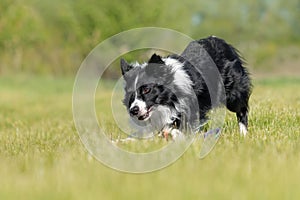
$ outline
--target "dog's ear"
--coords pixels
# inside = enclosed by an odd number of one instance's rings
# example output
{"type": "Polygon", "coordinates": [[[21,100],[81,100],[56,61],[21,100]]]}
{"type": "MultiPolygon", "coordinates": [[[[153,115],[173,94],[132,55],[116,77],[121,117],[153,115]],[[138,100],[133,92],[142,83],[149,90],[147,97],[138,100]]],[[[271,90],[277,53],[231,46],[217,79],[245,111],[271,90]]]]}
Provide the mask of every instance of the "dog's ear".
{"type": "Polygon", "coordinates": [[[145,70],[147,75],[150,76],[161,79],[165,79],[167,77],[171,74],[171,68],[170,68],[164,64],[166,63],[162,60],[161,56],[157,55],[158,54],[153,54],[149,61],[148,60],[148,64],[145,70]]]}
{"type": "Polygon", "coordinates": [[[122,74],[123,75],[127,72],[133,68],[132,66],[127,63],[125,59],[121,58],[120,62],[122,74]]]}
{"type": "Polygon", "coordinates": [[[164,62],[161,57],[161,56],[158,55],[154,53],[148,62],[149,63],[164,64],[164,62]]]}

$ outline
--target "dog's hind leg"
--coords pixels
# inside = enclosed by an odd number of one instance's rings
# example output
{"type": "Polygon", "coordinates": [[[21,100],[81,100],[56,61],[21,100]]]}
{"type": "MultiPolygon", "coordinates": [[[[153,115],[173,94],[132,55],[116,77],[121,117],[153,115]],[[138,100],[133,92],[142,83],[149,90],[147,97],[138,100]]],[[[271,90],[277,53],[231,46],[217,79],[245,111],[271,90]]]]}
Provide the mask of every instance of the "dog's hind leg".
{"type": "Polygon", "coordinates": [[[244,136],[247,134],[248,130],[248,108],[246,107],[242,107],[244,108],[241,108],[239,112],[236,113],[237,118],[239,125],[240,130],[240,134],[244,136]]]}

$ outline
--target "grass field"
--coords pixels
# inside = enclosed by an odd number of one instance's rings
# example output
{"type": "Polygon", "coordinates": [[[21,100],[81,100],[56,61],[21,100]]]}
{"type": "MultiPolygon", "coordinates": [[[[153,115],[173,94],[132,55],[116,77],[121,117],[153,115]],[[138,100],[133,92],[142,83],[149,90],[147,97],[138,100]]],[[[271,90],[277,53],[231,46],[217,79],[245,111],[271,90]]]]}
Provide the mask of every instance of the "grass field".
{"type": "MultiPolygon", "coordinates": [[[[300,191],[300,79],[266,79],[254,81],[254,89],[251,99],[250,128],[248,136],[244,138],[239,136],[235,116],[229,112],[226,117],[225,130],[214,150],[203,161],[197,158],[197,146],[193,145],[179,160],[170,166],[159,171],[146,174],[134,175],[115,171],[101,164],[90,156],[81,143],[74,126],[72,115],[72,94],[73,78],[57,78],[26,76],[0,77],[0,199],[6,200],[11,199],[41,199],[45,200],[60,199],[170,199],[235,199],[239,200],[248,199],[300,199],[300,191]]],[[[97,99],[99,109],[109,109],[101,107],[101,101],[109,101],[109,95],[106,99],[97,99]]]]}

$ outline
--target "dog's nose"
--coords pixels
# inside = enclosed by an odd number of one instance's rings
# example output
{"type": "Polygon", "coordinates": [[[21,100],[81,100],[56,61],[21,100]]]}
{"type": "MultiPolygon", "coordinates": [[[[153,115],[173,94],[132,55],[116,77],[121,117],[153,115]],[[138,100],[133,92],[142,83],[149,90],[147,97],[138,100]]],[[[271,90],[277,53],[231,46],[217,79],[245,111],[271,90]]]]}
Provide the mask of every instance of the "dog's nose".
{"type": "Polygon", "coordinates": [[[137,115],[139,111],[139,107],[137,106],[135,106],[130,109],[130,113],[133,115],[137,115]]]}

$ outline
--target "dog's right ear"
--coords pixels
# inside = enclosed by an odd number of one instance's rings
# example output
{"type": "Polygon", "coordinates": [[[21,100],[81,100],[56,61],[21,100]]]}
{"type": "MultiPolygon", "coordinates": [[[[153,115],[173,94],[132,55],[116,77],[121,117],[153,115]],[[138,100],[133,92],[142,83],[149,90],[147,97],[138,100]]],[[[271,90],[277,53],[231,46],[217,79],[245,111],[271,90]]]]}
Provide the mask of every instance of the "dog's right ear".
{"type": "Polygon", "coordinates": [[[120,62],[122,74],[123,75],[127,72],[133,68],[130,64],[127,63],[125,59],[121,58],[120,62]]]}
{"type": "Polygon", "coordinates": [[[164,64],[165,64],[161,57],[161,56],[158,55],[154,53],[151,57],[149,61],[147,62],[149,63],[164,64]]]}

